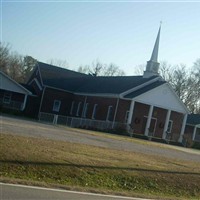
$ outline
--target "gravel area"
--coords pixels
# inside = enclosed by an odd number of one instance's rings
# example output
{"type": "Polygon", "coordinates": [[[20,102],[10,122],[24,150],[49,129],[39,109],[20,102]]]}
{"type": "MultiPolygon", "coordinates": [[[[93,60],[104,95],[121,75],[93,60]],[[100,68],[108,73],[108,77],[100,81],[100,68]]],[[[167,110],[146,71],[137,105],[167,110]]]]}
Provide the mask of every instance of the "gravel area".
{"type": "Polygon", "coordinates": [[[64,127],[60,126],[55,126],[47,124],[44,124],[34,121],[5,116],[0,117],[1,130],[1,134],[15,134],[23,136],[35,137],[39,137],[51,139],[55,140],[66,141],[74,143],[79,143],[108,148],[113,149],[128,151],[137,152],[173,158],[183,160],[191,161],[200,162],[200,151],[181,147],[177,147],[169,145],[163,144],[158,145],[153,142],[149,142],[149,145],[141,144],[133,139],[133,141],[125,141],[124,139],[120,140],[120,136],[119,139],[115,139],[107,137],[106,134],[103,133],[99,135],[86,134],[81,132],[72,130],[68,130],[64,127]]]}

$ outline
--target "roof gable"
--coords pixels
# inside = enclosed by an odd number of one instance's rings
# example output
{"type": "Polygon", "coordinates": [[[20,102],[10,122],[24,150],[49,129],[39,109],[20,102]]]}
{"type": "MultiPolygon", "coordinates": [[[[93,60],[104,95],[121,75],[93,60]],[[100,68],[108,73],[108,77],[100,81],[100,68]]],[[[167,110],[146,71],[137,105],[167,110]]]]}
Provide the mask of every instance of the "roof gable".
{"type": "Polygon", "coordinates": [[[124,98],[131,98],[131,99],[143,94],[144,93],[145,93],[167,82],[162,80],[158,80],[156,81],[151,83],[143,87],[139,88],[139,89],[132,92],[124,96],[124,98]]]}
{"type": "MultiPolygon", "coordinates": [[[[157,83],[151,85],[147,87],[146,92],[137,92],[139,93],[134,96],[133,94],[133,99],[140,102],[156,106],[172,110],[182,113],[186,113],[185,114],[189,112],[185,105],[183,103],[173,90],[168,83],[164,82],[166,83],[157,83]],[[149,91],[148,89],[147,91],[148,87],[150,87],[149,91]]],[[[141,89],[144,90],[144,88],[141,89]]]]}
{"type": "Polygon", "coordinates": [[[19,93],[24,94],[31,94],[31,92],[29,91],[21,85],[19,84],[4,73],[1,70],[0,73],[0,89],[1,89],[5,90],[19,93]]]}

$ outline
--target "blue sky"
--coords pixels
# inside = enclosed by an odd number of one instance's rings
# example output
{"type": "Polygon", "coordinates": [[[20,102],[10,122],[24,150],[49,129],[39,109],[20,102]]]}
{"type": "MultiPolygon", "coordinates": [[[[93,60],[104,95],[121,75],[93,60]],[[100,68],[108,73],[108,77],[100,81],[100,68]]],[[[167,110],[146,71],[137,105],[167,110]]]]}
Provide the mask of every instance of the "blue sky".
{"type": "Polygon", "coordinates": [[[200,57],[200,2],[131,2],[132,1],[108,2],[104,1],[100,2],[91,2],[43,1],[8,1],[3,0],[1,4],[2,17],[1,32],[1,41],[8,42],[12,45],[12,49],[23,55],[29,55],[41,61],[45,62],[50,59],[62,59],[68,62],[70,69],[75,69],[82,65],[90,64],[97,59],[104,63],[115,63],[129,75],[134,74],[135,67],[146,62],[150,58],[158,30],[161,19],[163,21],[162,25],[159,56],[159,61],[166,61],[171,64],[178,64],[183,63],[188,66],[192,66],[196,59],[200,57]]]}

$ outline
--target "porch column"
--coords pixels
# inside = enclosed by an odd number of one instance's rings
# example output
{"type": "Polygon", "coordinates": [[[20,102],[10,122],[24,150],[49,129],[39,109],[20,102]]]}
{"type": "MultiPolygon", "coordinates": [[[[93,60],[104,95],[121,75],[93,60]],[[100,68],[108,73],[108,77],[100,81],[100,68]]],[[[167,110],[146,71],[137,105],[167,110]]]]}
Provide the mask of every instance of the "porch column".
{"type": "Polygon", "coordinates": [[[112,125],[112,130],[114,128],[115,124],[116,117],[118,109],[119,102],[119,98],[118,97],[115,109],[114,117],[112,125]]]}
{"type": "Polygon", "coordinates": [[[166,139],[168,126],[169,125],[169,121],[171,113],[171,110],[169,110],[168,109],[166,118],[163,132],[162,139],[166,139]]]}
{"type": "Polygon", "coordinates": [[[132,121],[133,114],[135,103],[136,102],[132,100],[131,103],[128,117],[127,124],[127,129],[129,132],[130,128],[128,125],[130,125],[132,121]]]}
{"type": "Polygon", "coordinates": [[[22,106],[21,108],[22,112],[25,108],[27,100],[27,93],[24,97],[24,101],[22,106]]]}
{"type": "Polygon", "coordinates": [[[183,139],[184,132],[186,124],[187,117],[187,113],[186,115],[185,113],[182,126],[179,139],[178,138],[178,142],[180,142],[181,143],[183,139]]]}
{"type": "Polygon", "coordinates": [[[196,125],[194,128],[192,139],[194,142],[195,139],[197,127],[196,125]]]}
{"type": "Polygon", "coordinates": [[[136,102],[132,100],[131,103],[129,113],[127,124],[131,124],[132,120],[133,112],[135,103],[136,102]]]}
{"type": "Polygon", "coordinates": [[[153,112],[153,110],[154,106],[152,105],[151,105],[149,110],[148,117],[145,130],[145,134],[143,135],[148,136],[149,132],[149,129],[150,125],[153,112]]]}

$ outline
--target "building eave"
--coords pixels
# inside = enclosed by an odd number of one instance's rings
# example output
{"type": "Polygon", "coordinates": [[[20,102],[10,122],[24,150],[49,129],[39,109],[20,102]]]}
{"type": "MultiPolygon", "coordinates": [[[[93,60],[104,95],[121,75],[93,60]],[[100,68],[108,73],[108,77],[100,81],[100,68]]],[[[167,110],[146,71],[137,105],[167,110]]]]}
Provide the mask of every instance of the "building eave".
{"type": "Polygon", "coordinates": [[[156,81],[161,79],[160,75],[159,77],[155,77],[155,78],[148,81],[142,84],[128,90],[121,93],[120,92],[120,97],[123,98],[124,98],[124,96],[135,91],[140,89],[156,81]]]}
{"type": "Polygon", "coordinates": [[[4,73],[5,72],[0,71],[1,74],[15,84],[19,87],[27,93],[25,94],[32,95],[32,92],[31,92],[18,83],[14,80],[4,73]]]}

